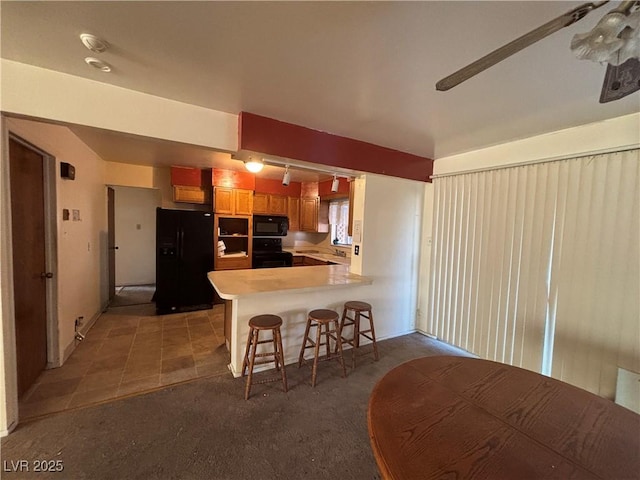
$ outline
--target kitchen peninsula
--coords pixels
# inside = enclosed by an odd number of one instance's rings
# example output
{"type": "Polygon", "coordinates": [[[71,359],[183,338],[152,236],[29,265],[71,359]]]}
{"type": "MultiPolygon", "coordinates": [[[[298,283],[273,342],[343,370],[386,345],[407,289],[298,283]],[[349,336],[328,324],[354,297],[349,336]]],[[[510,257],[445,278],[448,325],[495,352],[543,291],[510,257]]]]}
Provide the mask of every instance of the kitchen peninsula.
{"type": "Polygon", "coordinates": [[[252,316],[269,313],[280,316],[284,320],[281,329],[286,365],[297,361],[304,334],[308,310],[319,308],[328,308],[341,312],[345,301],[370,297],[368,290],[373,281],[369,278],[350,273],[348,265],[328,265],[291,268],[274,268],[216,271],[208,272],[208,279],[218,293],[225,301],[225,336],[231,359],[229,369],[235,377],[241,376],[241,371],[249,320],[252,316]]]}

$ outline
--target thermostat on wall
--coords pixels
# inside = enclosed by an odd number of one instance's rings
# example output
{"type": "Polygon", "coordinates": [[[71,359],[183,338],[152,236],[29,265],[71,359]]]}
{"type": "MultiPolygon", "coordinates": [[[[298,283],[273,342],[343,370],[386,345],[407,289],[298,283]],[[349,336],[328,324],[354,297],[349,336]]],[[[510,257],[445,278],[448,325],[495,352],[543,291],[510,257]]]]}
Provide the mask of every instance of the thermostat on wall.
{"type": "Polygon", "coordinates": [[[73,180],[75,179],[75,167],[69,163],[63,162],[62,161],[60,165],[61,167],[61,178],[73,180]]]}

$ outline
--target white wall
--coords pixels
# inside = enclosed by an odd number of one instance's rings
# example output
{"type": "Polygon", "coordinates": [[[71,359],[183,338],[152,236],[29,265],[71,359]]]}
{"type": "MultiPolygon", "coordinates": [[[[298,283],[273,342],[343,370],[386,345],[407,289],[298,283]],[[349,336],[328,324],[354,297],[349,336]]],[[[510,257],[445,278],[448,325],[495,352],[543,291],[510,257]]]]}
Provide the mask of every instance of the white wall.
{"type": "Polygon", "coordinates": [[[104,184],[104,162],[66,127],[11,118],[6,121],[10,131],[56,157],[56,197],[58,221],[57,226],[57,258],[58,303],[59,345],[61,354],[73,344],[75,319],[82,315],[86,323],[101,312],[108,299],[108,281],[106,265],[107,215],[106,190],[104,184]],[[60,179],[60,162],[70,162],[76,169],[76,180],[60,179]],[[62,221],[62,211],[66,209],[80,211],[80,221],[62,221]]]}
{"type": "Polygon", "coordinates": [[[118,248],[116,252],[116,286],[155,284],[155,246],[156,224],[156,208],[161,205],[160,191],[153,189],[123,187],[114,187],[115,193],[115,241],[118,248]]]}
{"type": "MultiPolygon", "coordinates": [[[[57,305],[52,306],[58,325],[58,357],[70,354],[74,346],[75,318],[83,316],[87,325],[100,313],[107,300],[108,293],[106,233],[107,219],[107,206],[104,182],[104,162],[66,127],[3,117],[7,130],[28,141],[56,158],[55,181],[55,206],[57,219],[56,234],[57,269],[54,273],[57,284],[57,305]],[[76,169],[76,180],[62,180],[59,175],[61,161],[72,163],[76,169]],[[80,221],[62,221],[62,208],[80,210],[80,221]]],[[[1,402],[0,415],[0,435],[5,434],[15,426],[18,417],[15,354],[15,339],[12,279],[11,278],[10,195],[8,172],[7,138],[3,137],[0,188],[1,233],[0,278],[2,309],[2,339],[0,359],[1,374],[0,393],[1,402]]]]}
{"type": "Polygon", "coordinates": [[[351,271],[372,278],[374,283],[368,290],[368,296],[359,299],[373,304],[376,318],[376,333],[385,338],[404,334],[416,330],[416,317],[422,217],[424,198],[424,183],[410,180],[368,174],[357,179],[354,200],[354,221],[362,221],[362,242],[352,244],[351,259],[351,271]],[[360,255],[355,255],[355,246],[360,246],[360,255]]]}
{"type": "Polygon", "coordinates": [[[640,112],[624,116],[507,143],[457,155],[437,159],[434,163],[434,175],[467,171],[506,165],[517,163],[579,156],[639,147],[640,143],[640,112]]]}
{"type": "Polygon", "coordinates": [[[424,197],[420,260],[418,303],[418,309],[416,325],[418,330],[423,333],[427,333],[427,319],[430,278],[430,272],[432,245],[432,229],[433,221],[434,189],[432,183],[426,183],[424,189],[424,197]]]}
{"type": "Polygon", "coordinates": [[[238,143],[238,116],[197,106],[179,102],[115,86],[9,60],[2,59],[0,108],[3,112],[41,118],[164,139],[229,151],[236,151],[238,143]]]}

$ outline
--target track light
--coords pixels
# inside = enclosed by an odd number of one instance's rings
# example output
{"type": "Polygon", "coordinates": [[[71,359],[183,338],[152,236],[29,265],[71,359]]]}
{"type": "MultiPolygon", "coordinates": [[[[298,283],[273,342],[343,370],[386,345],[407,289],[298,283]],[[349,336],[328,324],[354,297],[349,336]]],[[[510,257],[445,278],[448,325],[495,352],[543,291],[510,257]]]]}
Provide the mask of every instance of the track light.
{"type": "Polygon", "coordinates": [[[334,174],[331,188],[331,192],[336,193],[334,192],[338,192],[339,184],[339,179],[338,179],[336,174],[334,174]]]}
{"type": "Polygon", "coordinates": [[[290,178],[289,165],[285,165],[285,170],[282,181],[282,185],[287,186],[288,186],[290,182],[290,178]]]}
{"type": "Polygon", "coordinates": [[[263,169],[264,165],[263,161],[250,158],[249,160],[244,162],[245,164],[245,168],[249,171],[253,173],[257,173],[261,171],[263,169]]]}

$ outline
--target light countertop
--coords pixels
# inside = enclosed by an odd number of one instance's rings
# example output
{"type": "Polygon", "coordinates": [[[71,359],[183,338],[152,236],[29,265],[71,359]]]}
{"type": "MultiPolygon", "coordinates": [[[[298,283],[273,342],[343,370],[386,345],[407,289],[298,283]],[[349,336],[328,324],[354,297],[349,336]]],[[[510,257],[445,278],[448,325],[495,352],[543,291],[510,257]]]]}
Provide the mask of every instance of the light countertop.
{"type": "Polygon", "coordinates": [[[322,261],[326,261],[342,265],[350,265],[351,262],[349,257],[343,257],[336,255],[332,253],[323,252],[312,248],[298,247],[294,248],[290,247],[283,247],[283,251],[289,252],[296,256],[304,256],[316,259],[322,261]]]}
{"type": "Polygon", "coordinates": [[[328,265],[326,266],[316,266],[281,268],[247,269],[214,271],[208,273],[208,279],[217,291],[221,298],[229,300],[244,296],[261,293],[308,289],[313,290],[321,288],[347,286],[370,285],[373,281],[369,278],[350,273],[348,265],[328,265]]]}

